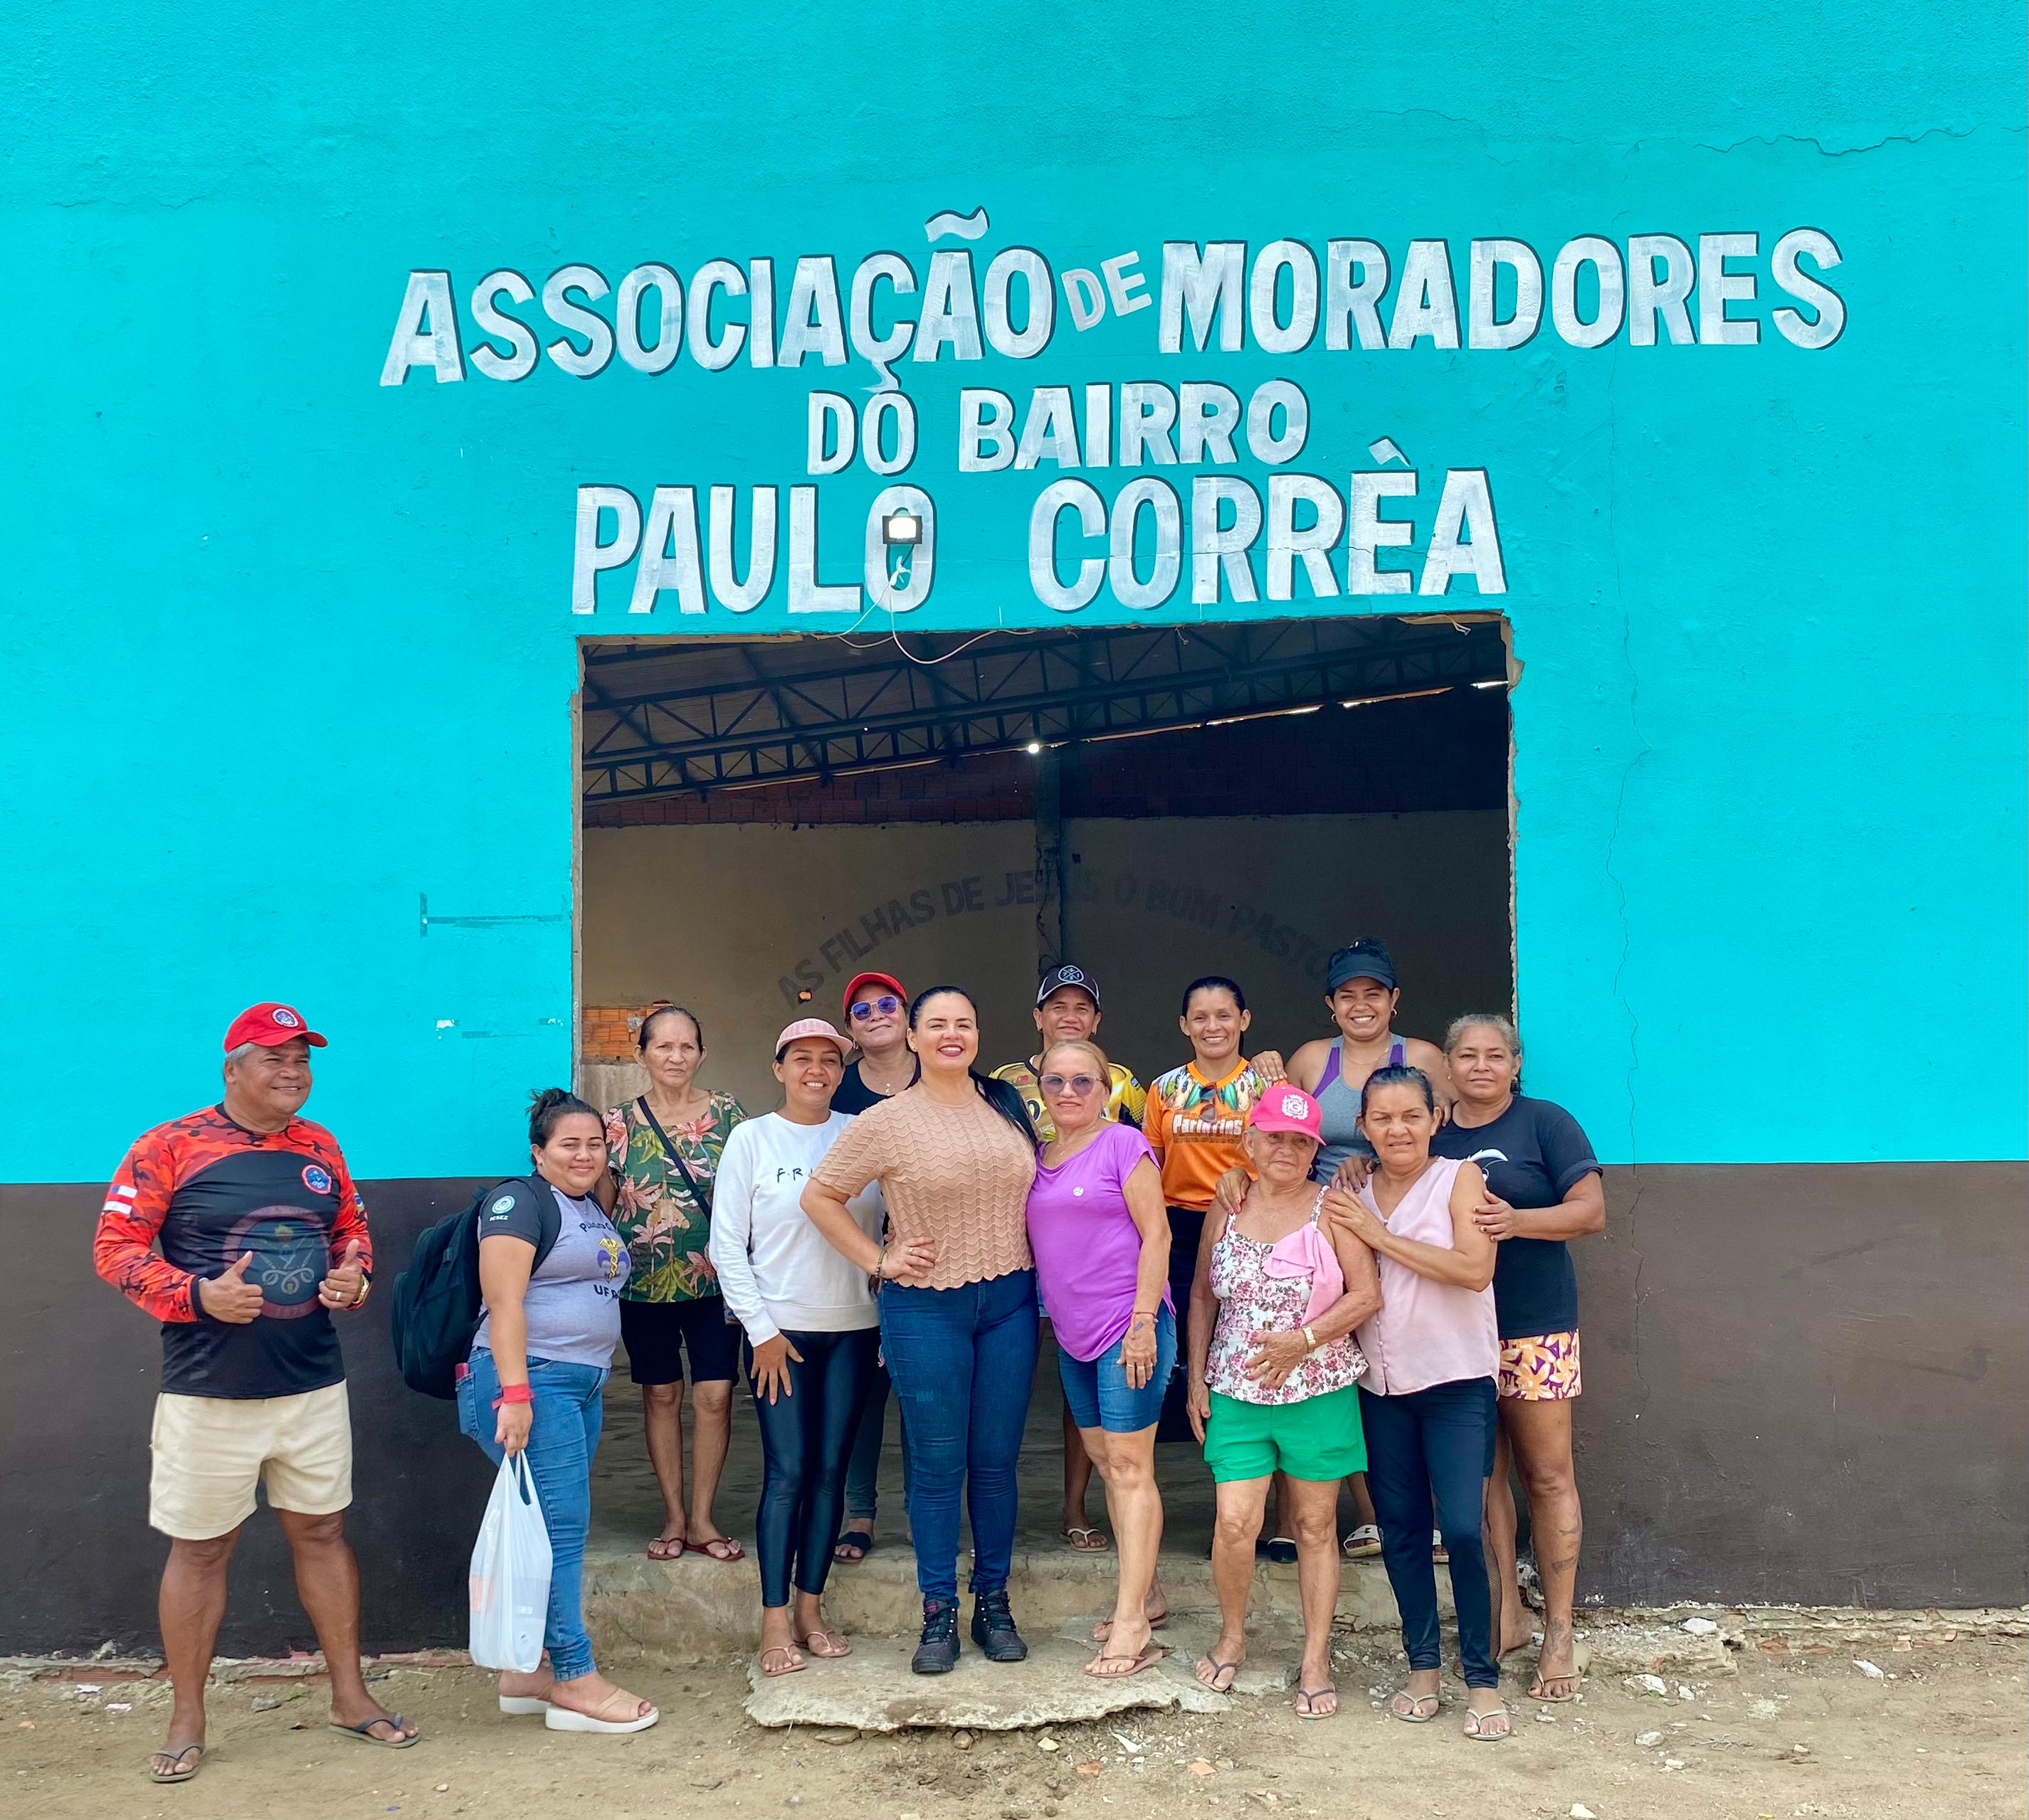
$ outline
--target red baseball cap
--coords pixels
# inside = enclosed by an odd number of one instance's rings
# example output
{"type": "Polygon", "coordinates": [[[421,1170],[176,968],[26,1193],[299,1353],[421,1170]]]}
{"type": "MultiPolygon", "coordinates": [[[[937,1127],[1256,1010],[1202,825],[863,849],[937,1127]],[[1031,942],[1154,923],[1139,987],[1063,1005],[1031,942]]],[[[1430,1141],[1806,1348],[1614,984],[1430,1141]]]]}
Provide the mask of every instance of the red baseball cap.
{"type": "Polygon", "coordinates": [[[846,988],[842,1003],[843,1010],[849,1015],[851,1004],[862,988],[870,984],[887,987],[906,1006],[909,996],[901,983],[890,974],[869,971],[855,976],[846,988]]]}
{"type": "Polygon", "coordinates": [[[228,1053],[247,1043],[273,1048],[299,1038],[314,1047],[327,1047],[327,1038],[310,1029],[301,1014],[288,1005],[270,1002],[254,1005],[236,1017],[226,1032],[223,1047],[228,1053]]]}

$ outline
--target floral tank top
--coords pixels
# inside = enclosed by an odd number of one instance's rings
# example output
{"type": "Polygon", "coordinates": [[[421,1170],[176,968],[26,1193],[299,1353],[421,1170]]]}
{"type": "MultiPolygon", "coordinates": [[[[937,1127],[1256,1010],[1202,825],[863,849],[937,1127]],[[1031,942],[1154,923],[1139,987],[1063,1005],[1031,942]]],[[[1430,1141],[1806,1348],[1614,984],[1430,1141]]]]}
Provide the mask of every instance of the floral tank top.
{"type": "MultiPolygon", "coordinates": [[[[1304,1325],[1312,1285],[1309,1272],[1271,1275],[1267,1267],[1274,1244],[1239,1234],[1229,1215],[1209,1261],[1211,1286],[1220,1304],[1206,1367],[1208,1387],[1231,1399],[1254,1404],[1287,1405],[1352,1386],[1367,1370],[1367,1360],[1350,1335],[1328,1343],[1304,1358],[1279,1388],[1270,1389],[1248,1375],[1245,1365],[1253,1349],[1248,1336],[1256,1331],[1296,1332],[1304,1325]]],[[[1318,1219],[1323,1192],[1321,1188],[1310,1218],[1318,1219]]]]}

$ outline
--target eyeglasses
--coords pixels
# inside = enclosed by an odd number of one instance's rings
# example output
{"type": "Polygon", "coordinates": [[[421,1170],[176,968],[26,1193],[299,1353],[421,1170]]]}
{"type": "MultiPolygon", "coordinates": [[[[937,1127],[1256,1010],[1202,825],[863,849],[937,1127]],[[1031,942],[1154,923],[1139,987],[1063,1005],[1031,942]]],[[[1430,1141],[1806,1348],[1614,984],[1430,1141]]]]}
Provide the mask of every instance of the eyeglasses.
{"type": "Polygon", "coordinates": [[[876,1014],[892,1015],[900,1008],[900,1001],[893,995],[883,995],[873,999],[855,1003],[850,1008],[850,1016],[855,1021],[865,1022],[876,1014]]]}
{"type": "Polygon", "coordinates": [[[1059,1073],[1045,1073],[1040,1077],[1040,1085],[1046,1093],[1056,1094],[1067,1091],[1081,1098],[1089,1095],[1098,1089],[1100,1084],[1096,1077],[1086,1073],[1068,1077],[1059,1073]]]}

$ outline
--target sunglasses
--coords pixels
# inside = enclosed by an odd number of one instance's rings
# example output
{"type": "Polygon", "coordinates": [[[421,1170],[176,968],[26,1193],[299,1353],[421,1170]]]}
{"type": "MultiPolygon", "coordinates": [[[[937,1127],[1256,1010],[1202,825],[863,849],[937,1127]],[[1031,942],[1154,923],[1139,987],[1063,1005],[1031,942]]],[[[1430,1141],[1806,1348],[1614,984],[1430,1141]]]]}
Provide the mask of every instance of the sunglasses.
{"type": "Polygon", "coordinates": [[[893,995],[883,995],[875,998],[855,1003],[850,1008],[850,1016],[855,1021],[868,1021],[874,1014],[892,1015],[900,1008],[900,1001],[893,995]]]}
{"type": "Polygon", "coordinates": [[[1089,1095],[1098,1089],[1100,1084],[1095,1077],[1087,1074],[1067,1077],[1055,1073],[1041,1075],[1039,1084],[1046,1093],[1056,1094],[1067,1091],[1081,1098],[1089,1095]]]}

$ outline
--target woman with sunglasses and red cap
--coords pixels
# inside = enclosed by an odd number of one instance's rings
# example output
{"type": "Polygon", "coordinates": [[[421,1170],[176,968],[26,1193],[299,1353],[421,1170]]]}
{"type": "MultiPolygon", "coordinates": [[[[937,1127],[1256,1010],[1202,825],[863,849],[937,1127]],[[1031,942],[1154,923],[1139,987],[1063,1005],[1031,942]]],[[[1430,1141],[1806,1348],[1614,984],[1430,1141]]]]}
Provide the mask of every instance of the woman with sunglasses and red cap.
{"type": "MultiPolygon", "coordinates": [[[[722,1295],[745,1333],[747,1370],[764,1453],[755,1545],[763,1595],[759,1670],[770,1678],[801,1670],[809,1657],[842,1657],[851,1646],[825,1620],[821,1607],[844,1496],[845,1462],[878,1347],[877,1312],[866,1272],[847,1260],[803,1214],[799,1201],[803,1185],[853,1120],[832,1106],[849,1045],[825,1020],[807,1017],[791,1022],[777,1037],[773,1070],[784,1092],[781,1110],[744,1122],[729,1137],[720,1160],[710,1247],[722,1295]]],[[[879,1194],[870,1189],[847,1199],[846,1210],[859,1232],[877,1244],[883,1214],[879,1194]]]]}
{"type": "MultiPolygon", "coordinates": [[[[847,1029],[859,1054],[847,1067],[831,1103],[833,1111],[855,1116],[892,1097],[912,1084],[921,1070],[907,1040],[908,995],[900,980],[890,974],[869,971],[851,980],[843,998],[847,1029]]],[[[862,1559],[873,1548],[878,1507],[879,1473],[892,1384],[884,1362],[877,1356],[852,1446],[847,1473],[844,1526],[834,1544],[834,1559],[847,1564],[862,1559]]]]}
{"type": "Polygon", "coordinates": [[[1382,1306],[1374,1257],[1355,1236],[1319,1222],[1326,1191],[1310,1179],[1320,1141],[1319,1106],[1308,1094],[1286,1082],[1266,1088],[1252,1108],[1243,1145],[1256,1178],[1237,1210],[1207,1220],[1191,1300],[1187,1407],[1216,1485],[1213,1573],[1222,1611],[1219,1637],[1196,1666],[1196,1678],[1216,1692],[1228,1692],[1246,1652],[1244,1624],[1258,1537],[1274,1476],[1287,1481],[1305,1637],[1294,1708],[1300,1719],[1325,1719],[1339,1711],[1330,1672],[1330,1633],[1341,1578],[1335,1513],[1340,1481],[1367,1465],[1356,1384],[1367,1366],[1352,1333],[1382,1306]]]}

